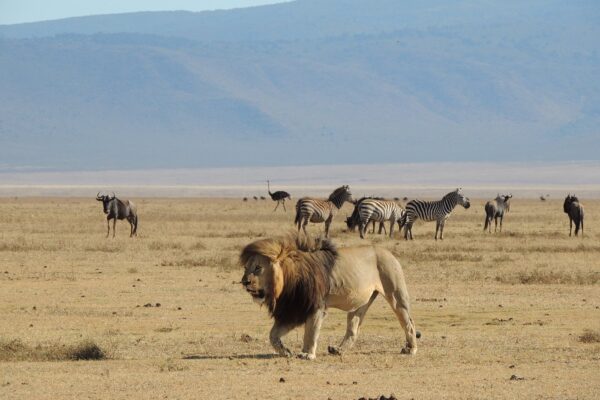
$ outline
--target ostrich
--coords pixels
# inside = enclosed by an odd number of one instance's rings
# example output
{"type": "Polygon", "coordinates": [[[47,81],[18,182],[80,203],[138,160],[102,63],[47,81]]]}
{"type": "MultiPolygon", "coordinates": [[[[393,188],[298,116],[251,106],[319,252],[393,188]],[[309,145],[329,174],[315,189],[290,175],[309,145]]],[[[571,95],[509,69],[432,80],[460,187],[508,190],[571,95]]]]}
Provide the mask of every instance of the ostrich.
{"type": "Polygon", "coordinates": [[[272,200],[277,202],[277,204],[273,211],[277,211],[276,210],[281,202],[283,206],[284,211],[287,211],[285,207],[285,202],[286,198],[290,200],[291,200],[291,197],[289,193],[284,191],[277,191],[273,193],[270,190],[270,182],[271,181],[267,180],[268,186],[268,193],[270,196],[272,200]]]}

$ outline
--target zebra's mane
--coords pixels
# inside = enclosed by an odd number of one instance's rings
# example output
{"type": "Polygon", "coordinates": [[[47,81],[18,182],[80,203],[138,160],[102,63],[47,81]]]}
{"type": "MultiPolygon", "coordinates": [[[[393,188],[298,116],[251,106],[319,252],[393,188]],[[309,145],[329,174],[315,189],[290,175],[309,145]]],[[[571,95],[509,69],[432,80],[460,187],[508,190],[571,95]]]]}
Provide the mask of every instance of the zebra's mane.
{"type": "Polygon", "coordinates": [[[460,190],[458,189],[456,190],[448,193],[441,199],[443,200],[450,199],[452,198],[457,199],[460,193],[460,190]]]}
{"type": "Polygon", "coordinates": [[[330,195],[328,199],[329,201],[333,201],[338,198],[344,195],[348,192],[349,189],[347,185],[344,185],[334,190],[330,195]]]}
{"type": "Polygon", "coordinates": [[[344,202],[351,198],[351,197],[348,185],[344,185],[334,190],[330,195],[328,199],[328,201],[333,202],[339,209],[343,204],[344,202]]]}

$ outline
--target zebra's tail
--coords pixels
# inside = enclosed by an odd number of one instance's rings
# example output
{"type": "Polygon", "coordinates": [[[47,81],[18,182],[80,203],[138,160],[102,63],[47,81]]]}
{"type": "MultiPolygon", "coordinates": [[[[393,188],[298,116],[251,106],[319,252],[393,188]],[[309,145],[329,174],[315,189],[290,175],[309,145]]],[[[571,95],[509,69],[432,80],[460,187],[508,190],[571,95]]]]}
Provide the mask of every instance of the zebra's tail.
{"type": "Polygon", "coordinates": [[[398,222],[399,224],[399,229],[403,229],[402,228],[406,223],[407,218],[407,214],[405,210],[402,215],[398,222]]]}
{"type": "Polygon", "coordinates": [[[485,219],[484,226],[483,230],[486,231],[487,228],[488,230],[488,227],[491,222],[486,213],[485,219]]]}
{"type": "Polygon", "coordinates": [[[300,199],[296,204],[296,213],[295,217],[294,224],[299,226],[301,221],[301,220],[300,201],[300,199]]]}

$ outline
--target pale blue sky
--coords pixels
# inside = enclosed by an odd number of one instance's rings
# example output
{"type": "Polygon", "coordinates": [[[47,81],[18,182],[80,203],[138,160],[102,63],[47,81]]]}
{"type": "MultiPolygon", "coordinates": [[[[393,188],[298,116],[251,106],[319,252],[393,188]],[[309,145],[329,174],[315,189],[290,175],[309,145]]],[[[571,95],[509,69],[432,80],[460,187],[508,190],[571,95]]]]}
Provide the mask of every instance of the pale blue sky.
{"type": "Polygon", "coordinates": [[[177,10],[201,11],[206,10],[238,8],[283,2],[283,0],[162,0],[0,0],[0,24],[11,24],[89,15],[119,13],[142,11],[177,10]]]}

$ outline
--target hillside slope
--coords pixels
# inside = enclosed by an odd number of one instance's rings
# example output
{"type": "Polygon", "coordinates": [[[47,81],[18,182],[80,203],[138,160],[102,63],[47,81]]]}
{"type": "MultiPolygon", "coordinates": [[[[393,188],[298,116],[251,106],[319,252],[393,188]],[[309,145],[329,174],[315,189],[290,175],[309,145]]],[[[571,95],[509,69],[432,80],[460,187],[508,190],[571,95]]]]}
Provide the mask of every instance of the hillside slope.
{"type": "Polygon", "coordinates": [[[599,14],[594,2],[514,2],[486,4],[462,1],[452,5],[440,1],[414,2],[340,0],[321,2],[307,0],[248,9],[199,13],[176,12],[127,14],[89,17],[0,27],[0,158],[5,167],[96,168],[197,166],[484,160],[548,160],[597,159],[600,146],[600,46],[594,38],[600,36],[599,14]]]}

